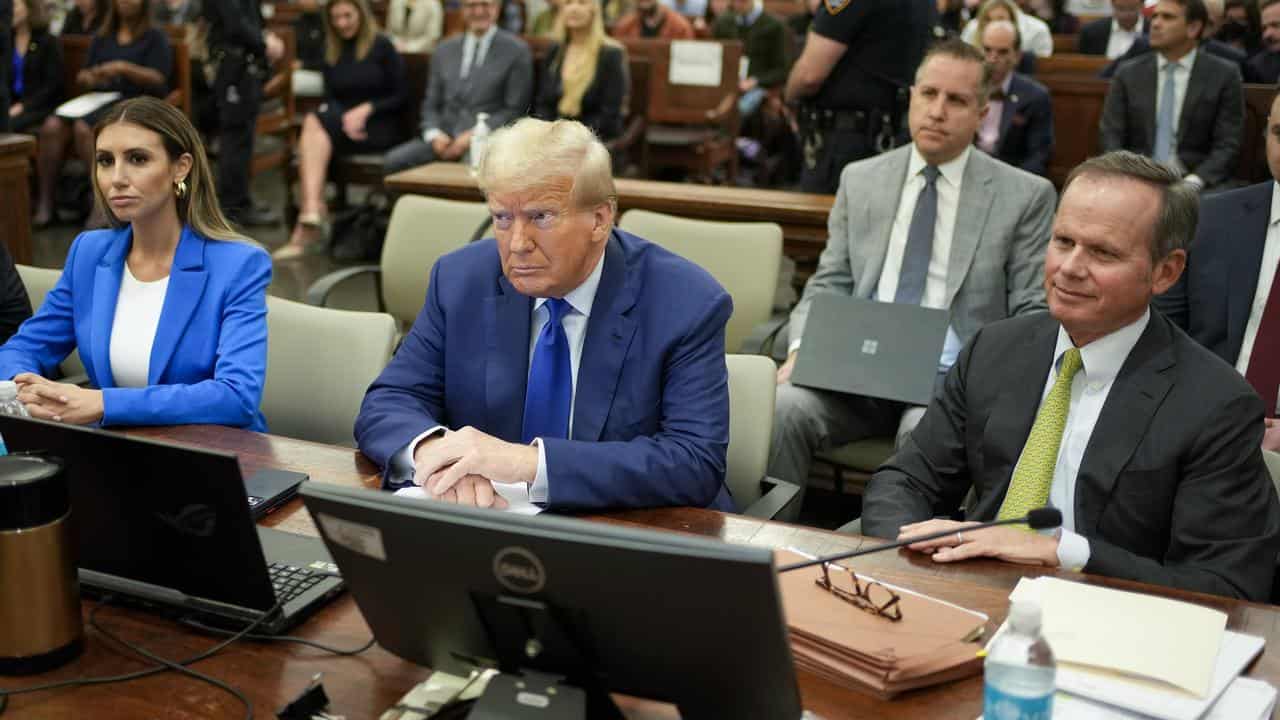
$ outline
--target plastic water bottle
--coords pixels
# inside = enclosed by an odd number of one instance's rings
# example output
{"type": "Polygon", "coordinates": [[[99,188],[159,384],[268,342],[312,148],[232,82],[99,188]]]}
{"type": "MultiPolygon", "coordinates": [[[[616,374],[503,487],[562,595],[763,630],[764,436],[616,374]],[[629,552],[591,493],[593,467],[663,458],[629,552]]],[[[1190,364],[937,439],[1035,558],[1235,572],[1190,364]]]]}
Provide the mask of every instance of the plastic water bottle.
{"type": "Polygon", "coordinates": [[[1041,609],[1038,603],[1030,601],[1014,601],[1011,606],[1007,627],[1001,636],[989,649],[984,663],[984,701],[983,720],[1051,720],[1056,670],[1056,663],[1051,649],[1041,633],[1041,609]]]}
{"type": "Polygon", "coordinates": [[[472,132],[469,151],[470,172],[473,176],[478,175],[490,132],[487,122],[489,114],[482,112],[477,114],[477,120],[472,132]]]}
{"type": "Polygon", "coordinates": [[[25,417],[30,417],[24,405],[17,399],[18,391],[16,383],[12,381],[0,381],[0,414],[12,416],[25,417]]]}

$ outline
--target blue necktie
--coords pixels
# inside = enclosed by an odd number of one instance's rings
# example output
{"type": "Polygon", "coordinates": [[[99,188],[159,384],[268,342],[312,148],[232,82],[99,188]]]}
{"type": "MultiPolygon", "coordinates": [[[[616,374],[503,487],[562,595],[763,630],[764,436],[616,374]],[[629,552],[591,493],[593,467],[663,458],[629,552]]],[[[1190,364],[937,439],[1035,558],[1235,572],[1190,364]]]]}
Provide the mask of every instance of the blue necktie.
{"type": "Polygon", "coordinates": [[[926,183],[920,192],[913,214],[904,251],[894,302],[918,305],[923,297],[932,251],[937,212],[937,180],[940,172],[936,166],[928,165],[921,171],[926,183]]]}
{"type": "Polygon", "coordinates": [[[539,333],[533,353],[527,387],[522,429],[522,441],[527,444],[536,438],[568,438],[572,390],[572,370],[567,335],[562,324],[563,317],[573,309],[564,299],[549,298],[544,305],[549,312],[549,317],[539,333]]]}
{"type": "Polygon", "coordinates": [[[1176,71],[1181,65],[1171,62],[1166,65],[1160,106],[1158,111],[1155,142],[1153,150],[1153,159],[1162,163],[1168,163],[1172,157],[1174,146],[1175,101],[1176,86],[1175,81],[1176,71]]]}

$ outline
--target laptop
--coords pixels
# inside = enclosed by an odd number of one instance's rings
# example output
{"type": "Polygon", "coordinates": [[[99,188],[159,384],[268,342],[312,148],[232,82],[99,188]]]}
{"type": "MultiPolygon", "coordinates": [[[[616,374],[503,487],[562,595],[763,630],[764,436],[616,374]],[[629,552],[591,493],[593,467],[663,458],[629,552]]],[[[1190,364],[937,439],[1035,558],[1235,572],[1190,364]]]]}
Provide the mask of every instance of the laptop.
{"type": "Polygon", "coordinates": [[[933,396],[936,376],[949,322],[949,311],[914,305],[882,302],[827,293],[814,296],[791,380],[794,385],[928,406],[933,396]]]}
{"type": "MultiPolygon", "coordinates": [[[[0,433],[10,452],[30,452],[58,458],[66,465],[82,590],[109,595],[225,627],[242,627],[262,619],[257,631],[275,635],[293,626],[345,588],[321,540],[256,526],[238,460],[234,455],[158,442],[111,432],[23,418],[0,416],[0,433]]],[[[260,487],[281,486],[280,479],[265,479],[260,487]]],[[[278,505],[273,496],[257,505],[278,505]]]]}

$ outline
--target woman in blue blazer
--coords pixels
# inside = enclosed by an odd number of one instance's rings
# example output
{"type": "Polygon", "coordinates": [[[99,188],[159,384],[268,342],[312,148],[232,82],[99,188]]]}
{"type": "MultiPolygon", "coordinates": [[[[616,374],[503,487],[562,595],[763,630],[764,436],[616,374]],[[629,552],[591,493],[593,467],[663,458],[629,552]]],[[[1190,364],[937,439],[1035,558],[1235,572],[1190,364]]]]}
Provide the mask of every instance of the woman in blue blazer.
{"type": "Polygon", "coordinates": [[[128,425],[219,424],[265,431],[265,421],[259,409],[267,360],[266,289],[272,273],[267,252],[237,235],[219,210],[208,161],[197,133],[183,113],[155,98],[139,98],[115,105],[95,130],[95,197],[112,224],[110,229],[85,232],[73,242],[61,277],[40,308],[0,350],[0,377],[16,380],[20,397],[33,417],[78,424],[128,425]],[[47,380],[66,356],[77,347],[94,390],[47,380]]]}

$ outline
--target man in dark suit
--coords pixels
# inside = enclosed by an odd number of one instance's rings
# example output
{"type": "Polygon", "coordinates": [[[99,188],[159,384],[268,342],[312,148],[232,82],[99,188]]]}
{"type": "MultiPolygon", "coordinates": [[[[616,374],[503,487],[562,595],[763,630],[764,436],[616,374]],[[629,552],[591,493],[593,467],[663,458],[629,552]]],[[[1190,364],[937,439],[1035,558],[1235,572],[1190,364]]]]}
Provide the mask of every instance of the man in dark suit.
{"type": "MultiPolygon", "coordinates": [[[[1195,240],[1189,252],[1186,272],[1170,290],[1156,299],[1155,304],[1172,321],[1202,345],[1233,366],[1252,384],[1262,399],[1267,419],[1263,448],[1280,452],[1280,423],[1274,419],[1280,410],[1280,284],[1276,279],[1280,263],[1280,188],[1274,180],[1267,182],[1205,198],[1195,240]]],[[[1273,177],[1280,178],[1280,97],[1272,105],[1266,133],[1267,161],[1273,177]]]]}
{"type": "Polygon", "coordinates": [[[1108,91],[1101,120],[1101,146],[1104,151],[1126,149],[1146,155],[1179,171],[1196,188],[1213,187],[1229,180],[1236,166],[1244,120],[1243,93],[1239,69],[1197,47],[1208,18],[1203,0],[1159,0],[1152,19],[1151,42],[1155,51],[1122,64],[1108,91]]]}
{"type": "Polygon", "coordinates": [[[1013,318],[987,326],[969,343],[916,430],[870,481],[864,499],[863,529],[868,535],[906,537],[955,528],[953,536],[911,545],[941,563],[979,557],[1073,569],[1156,584],[1256,600],[1268,599],[1280,544],[1280,504],[1261,455],[1262,403],[1241,376],[1148,307],[1152,296],[1170,288],[1181,274],[1197,216],[1197,193],[1167,167],[1123,151],[1087,160],[1067,180],[1046,255],[1045,283],[1050,313],[1013,318]],[[1062,510],[1063,528],[1043,534],[1007,527],[965,531],[976,522],[1018,517],[1045,504],[1062,510]],[[954,511],[972,487],[965,522],[929,518],[954,511]]]}
{"type": "Polygon", "coordinates": [[[467,158],[479,113],[487,113],[486,126],[493,131],[528,113],[532,102],[533,84],[532,56],[528,47],[518,36],[495,26],[500,4],[495,0],[464,0],[463,9],[467,32],[443,40],[433,53],[428,84],[422,107],[420,137],[399,145],[388,152],[384,161],[384,171],[390,173],[438,160],[461,161],[467,158]]]}
{"type": "Polygon", "coordinates": [[[1262,29],[1262,48],[1248,60],[1245,66],[1245,82],[1275,85],[1280,79],[1280,0],[1263,0],[1260,4],[1260,10],[1262,29]]]}
{"type": "Polygon", "coordinates": [[[977,143],[981,149],[1009,164],[1037,175],[1045,176],[1054,141],[1051,98],[1047,89],[1031,78],[1013,71],[1022,53],[1017,26],[1010,22],[998,21],[988,24],[982,33],[981,46],[991,71],[992,90],[988,104],[988,111],[979,127],[977,143]]]}
{"type": "Polygon", "coordinates": [[[1095,55],[1103,55],[1113,60],[1124,55],[1136,40],[1146,35],[1149,30],[1149,23],[1142,15],[1143,0],[1112,0],[1112,16],[1091,21],[1080,28],[1078,39],[1078,52],[1082,54],[1095,55]]]}
{"type": "Polygon", "coordinates": [[[656,245],[613,228],[616,198],[607,149],[577,121],[549,122],[528,118],[493,134],[478,178],[494,220],[496,240],[478,241],[440,259],[433,268],[425,306],[391,363],[370,387],[356,422],[355,435],[362,451],[384,468],[388,488],[417,483],[434,498],[482,506],[501,505],[493,484],[527,485],[530,499],[553,509],[668,506],[703,506],[733,510],[724,482],[729,414],[724,332],[733,307],[729,296],[704,270],[656,245]]]}

